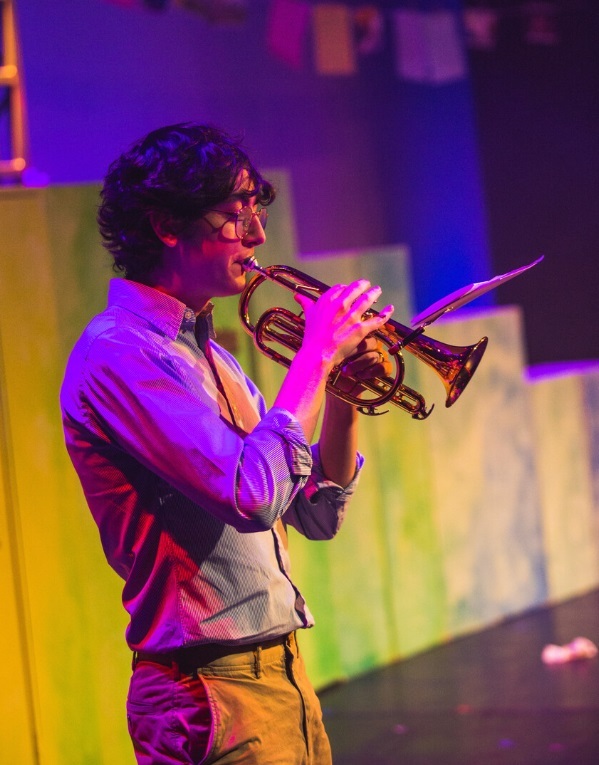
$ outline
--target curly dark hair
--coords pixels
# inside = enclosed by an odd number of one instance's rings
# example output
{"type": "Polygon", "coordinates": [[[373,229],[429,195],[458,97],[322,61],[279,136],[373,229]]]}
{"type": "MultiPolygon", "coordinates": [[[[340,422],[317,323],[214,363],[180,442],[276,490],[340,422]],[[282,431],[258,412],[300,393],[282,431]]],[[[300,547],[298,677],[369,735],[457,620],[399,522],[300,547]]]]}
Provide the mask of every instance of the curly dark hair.
{"type": "Polygon", "coordinates": [[[161,261],[163,244],[153,229],[151,218],[156,215],[167,221],[173,233],[181,234],[209,209],[228,199],[235,189],[241,170],[248,171],[252,191],[261,205],[269,205],[275,198],[275,189],[254,167],[239,141],[218,128],[192,123],[181,123],[154,130],[134,144],[110,165],[103,186],[97,219],[104,246],[112,253],[114,270],[133,280],[143,281],[161,261]]]}

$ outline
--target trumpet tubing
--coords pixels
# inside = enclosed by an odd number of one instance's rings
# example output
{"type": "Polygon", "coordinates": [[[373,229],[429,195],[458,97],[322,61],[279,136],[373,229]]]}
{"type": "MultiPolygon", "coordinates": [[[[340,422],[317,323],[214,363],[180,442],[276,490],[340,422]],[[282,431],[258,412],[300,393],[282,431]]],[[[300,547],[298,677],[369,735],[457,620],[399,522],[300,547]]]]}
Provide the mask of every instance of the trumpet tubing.
{"type": "MultiPolygon", "coordinates": [[[[334,369],[327,382],[327,391],[355,406],[363,413],[370,415],[383,414],[376,410],[385,404],[390,403],[404,410],[415,419],[422,420],[429,416],[433,407],[427,410],[426,402],[421,394],[403,383],[405,367],[402,351],[406,351],[434,370],[443,382],[446,392],[446,407],[453,406],[472,377],[484,353],[488,341],[485,336],[472,346],[452,346],[425,336],[423,328],[411,329],[390,318],[383,328],[372,333],[386,348],[395,365],[394,374],[366,380],[358,380],[347,375],[342,378],[359,384],[362,390],[358,396],[350,394],[339,385],[340,371],[334,369]]],[[[289,367],[292,359],[274,348],[271,344],[277,344],[294,353],[298,351],[303,341],[304,321],[300,316],[283,307],[273,307],[265,311],[254,325],[250,319],[249,308],[251,298],[261,284],[268,280],[279,285],[293,293],[300,293],[316,300],[328,289],[327,285],[292,267],[281,265],[261,267],[252,256],[244,263],[245,270],[257,272],[246,286],[240,297],[239,314],[244,329],[253,337],[256,347],[264,354],[279,364],[289,367]]],[[[376,315],[376,311],[370,310],[368,315],[376,315]]]]}

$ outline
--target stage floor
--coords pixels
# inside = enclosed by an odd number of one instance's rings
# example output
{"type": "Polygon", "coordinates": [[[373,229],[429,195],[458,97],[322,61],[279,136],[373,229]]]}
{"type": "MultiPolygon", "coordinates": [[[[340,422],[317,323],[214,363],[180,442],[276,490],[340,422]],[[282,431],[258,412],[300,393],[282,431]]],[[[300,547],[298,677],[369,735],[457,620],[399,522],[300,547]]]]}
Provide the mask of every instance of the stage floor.
{"type": "Polygon", "coordinates": [[[599,590],[558,605],[530,612],[479,633],[471,635],[321,692],[320,697],[336,765],[599,765],[599,657],[549,667],[541,661],[542,648],[548,643],[564,644],[581,635],[599,645],[599,590]]]}

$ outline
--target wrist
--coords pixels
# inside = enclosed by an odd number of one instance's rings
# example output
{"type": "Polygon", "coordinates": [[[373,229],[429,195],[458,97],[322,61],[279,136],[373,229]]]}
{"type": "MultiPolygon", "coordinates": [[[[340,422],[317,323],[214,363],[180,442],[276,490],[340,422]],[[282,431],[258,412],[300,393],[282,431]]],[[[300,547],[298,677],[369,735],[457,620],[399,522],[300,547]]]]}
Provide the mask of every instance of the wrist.
{"type": "Polygon", "coordinates": [[[334,413],[338,419],[343,419],[348,422],[352,422],[358,419],[358,411],[355,405],[348,402],[329,392],[326,393],[326,406],[328,410],[334,413]]]}
{"type": "Polygon", "coordinates": [[[326,380],[336,365],[333,358],[329,358],[321,352],[313,352],[306,348],[302,347],[296,353],[291,366],[306,375],[308,379],[320,378],[326,380]]]}

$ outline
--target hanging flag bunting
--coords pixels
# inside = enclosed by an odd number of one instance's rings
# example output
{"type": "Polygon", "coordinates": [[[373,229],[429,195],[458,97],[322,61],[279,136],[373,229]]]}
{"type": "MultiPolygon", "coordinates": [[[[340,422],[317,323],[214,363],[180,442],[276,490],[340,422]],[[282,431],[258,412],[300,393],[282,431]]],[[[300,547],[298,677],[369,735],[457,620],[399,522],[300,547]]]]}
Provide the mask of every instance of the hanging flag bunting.
{"type": "Polygon", "coordinates": [[[359,54],[364,56],[374,54],[379,52],[383,49],[384,33],[384,20],[382,12],[376,6],[363,6],[356,9],[354,13],[354,19],[356,43],[356,49],[359,54]]]}
{"type": "Polygon", "coordinates": [[[473,49],[480,50],[491,50],[495,49],[496,44],[498,20],[498,13],[494,9],[480,7],[480,8],[466,8],[463,15],[467,46],[473,49]]]}
{"type": "Polygon", "coordinates": [[[395,37],[395,60],[397,76],[403,79],[418,82],[427,82],[430,76],[430,67],[428,53],[428,44],[425,26],[425,14],[419,11],[407,10],[398,10],[393,13],[393,18],[395,37]]]}
{"type": "Polygon", "coordinates": [[[428,27],[432,66],[432,81],[438,84],[461,80],[467,76],[467,66],[463,40],[457,14],[452,11],[432,11],[428,16],[428,27]]]}
{"type": "Polygon", "coordinates": [[[268,50],[272,55],[292,68],[300,70],[304,64],[305,39],[311,15],[311,6],[303,0],[272,0],[268,13],[266,37],[268,50]]]}
{"type": "Polygon", "coordinates": [[[354,41],[353,14],[349,7],[339,4],[324,4],[314,6],[313,13],[315,66],[318,73],[325,75],[351,75],[357,73],[357,68],[354,41]]]}
{"type": "MultiPolygon", "coordinates": [[[[386,25],[390,22],[395,72],[398,78],[415,83],[439,85],[458,81],[467,77],[466,45],[472,50],[491,51],[497,47],[501,24],[505,18],[517,18],[521,23],[523,42],[538,46],[557,46],[560,42],[559,17],[569,11],[565,0],[522,0],[505,7],[492,6],[491,0],[477,0],[475,5],[464,4],[462,12],[442,8],[442,3],[430,3],[432,10],[419,10],[424,3],[411,0],[408,7],[392,9],[366,1],[364,5],[346,5],[341,1],[314,4],[314,0],[267,0],[266,45],[271,55],[291,68],[298,70],[304,68],[310,30],[315,69],[319,74],[333,76],[349,76],[358,74],[358,58],[380,53],[388,45],[386,25]]],[[[193,13],[214,24],[240,24],[248,20],[250,0],[104,0],[115,6],[164,12],[174,8],[193,13]]],[[[578,0],[582,9],[593,8],[597,0],[578,0]]]]}
{"type": "Polygon", "coordinates": [[[395,37],[395,53],[396,73],[400,78],[415,82],[441,84],[463,79],[466,75],[466,62],[456,15],[450,11],[423,12],[408,10],[397,10],[393,14],[395,37]]]}
{"type": "Polygon", "coordinates": [[[554,46],[558,44],[559,40],[556,19],[556,6],[552,3],[541,0],[538,0],[525,4],[522,9],[526,19],[525,39],[527,43],[534,45],[554,46]]]}

